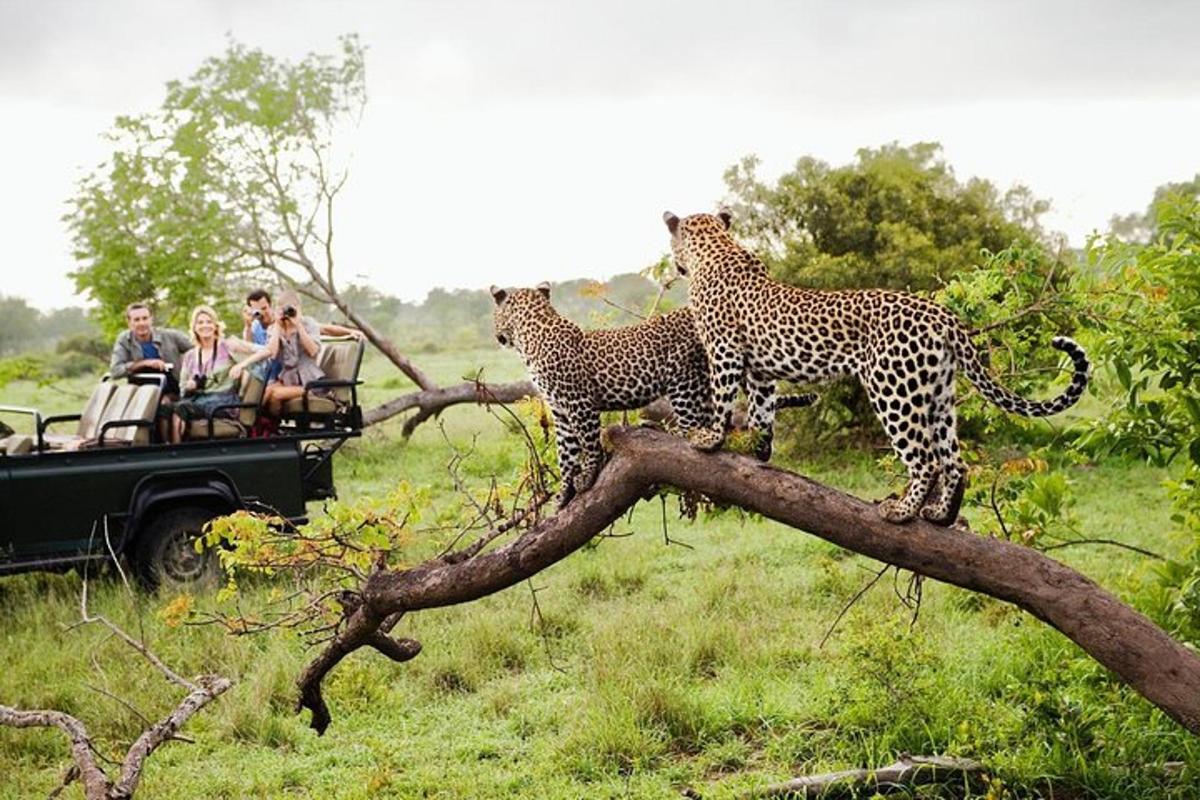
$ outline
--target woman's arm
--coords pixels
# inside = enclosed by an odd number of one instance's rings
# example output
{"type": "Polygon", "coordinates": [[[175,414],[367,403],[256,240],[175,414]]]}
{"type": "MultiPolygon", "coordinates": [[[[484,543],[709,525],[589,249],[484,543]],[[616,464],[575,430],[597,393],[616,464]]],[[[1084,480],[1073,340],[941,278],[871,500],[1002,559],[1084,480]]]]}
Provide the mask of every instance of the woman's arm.
{"type": "Polygon", "coordinates": [[[315,340],[309,332],[306,325],[301,321],[296,327],[298,331],[301,345],[310,358],[316,358],[320,349],[320,345],[319,341],[315,340]]]}
{"type": "Polygon", "coordinates": [[[358,329],[332,323],[320,323],[319,328],[321,334],[327,336],[348,336],[360,340],[364,338],[363,332],[358,329]]]}
{"type": "Polygon", "coordinates": [[[179,375],[181,383],[181,394],[185,395],[189,395],[195,392],[197,387],[193,376],[195,375],[197,367],[197,360],[198,348],[193,347],[185,352],[181,359],[181,364],[179,368],[179,375]]]}
{"type": "MultiPolygon", "coordinates": [[[[254,357],[266,350],[264,346],[260,346],[248,341],[232,337],[227,337],[224,343],[231,353],[248,354],[254,357]]],[[[253,360],[245,360],[244,364],[256,363],[266,357],[264,356],[253,358],[253,360]]]]}

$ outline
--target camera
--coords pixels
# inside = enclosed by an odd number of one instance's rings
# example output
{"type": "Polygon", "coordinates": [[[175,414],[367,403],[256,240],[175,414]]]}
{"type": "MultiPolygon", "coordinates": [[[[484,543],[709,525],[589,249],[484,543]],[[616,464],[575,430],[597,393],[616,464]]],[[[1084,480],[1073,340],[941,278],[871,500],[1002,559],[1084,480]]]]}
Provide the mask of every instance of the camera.
{"type": "Polygon", "coordinates": [[[192,376],[197,391],[204,391],[208,378],[208,374],[196,374],[192,376]]]}
{"type": "Polygon", "coordinates": [[[297,309],[293,306],[288,305],[284,307],[282,311],[282,317],[290,319],[295,318],[297,314],[297,309]]]}
{"type": "Polygon", "coordinates": [[[262,319],[263,315],[262,311],[259,309],[254,309],[252,312],[252,317],[256,319],[262,319]]]}

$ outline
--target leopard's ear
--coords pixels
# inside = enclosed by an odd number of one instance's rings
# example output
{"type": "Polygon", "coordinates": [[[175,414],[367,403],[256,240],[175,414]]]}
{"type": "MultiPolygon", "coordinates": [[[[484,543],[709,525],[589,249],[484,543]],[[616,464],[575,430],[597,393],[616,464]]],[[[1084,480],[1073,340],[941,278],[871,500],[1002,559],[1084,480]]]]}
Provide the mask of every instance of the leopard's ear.
{"type": "Polygon", "coordinates": [[[551,286],[550,282],[546,281],[543,281],[536,286],[536,290],[547,300],[550,298],[551,286]]]}
{"type": "Polygon", "coordinates": [[[507,297],[507,291],[499,287],[492,285],[489,290],[494,299],[496,305],[500,305],[507,297]]]}
{"type": "Polygon", "coordinates": [[[722,207],[717,211],[717,216],[727,232],[731,227],[733,215],[731,210],[727,207],[722,207]]]}
{"type": "Polygon", "coordinates": [[[663,215],[663,219],[672,235],[675,235],[679,225],[680,219],[670,211],[666,211],[663,215]]]}

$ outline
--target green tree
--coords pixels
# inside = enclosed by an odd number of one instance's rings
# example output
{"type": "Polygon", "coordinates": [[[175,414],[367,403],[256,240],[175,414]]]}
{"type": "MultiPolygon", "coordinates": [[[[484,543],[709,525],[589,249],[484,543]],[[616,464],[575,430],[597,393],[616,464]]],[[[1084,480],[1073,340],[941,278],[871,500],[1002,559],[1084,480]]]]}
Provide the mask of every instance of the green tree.
{"type": "Polygon", "coordinates": [[[42,337],[39,329],[40,313],[22,298],[0,295],[0,356],[29,350],[31,342],[42,337]]]}
{"type": "Polygon", "coordinates": [[[122,306],[133,300],[149,299],[157,304],[160,317],[178,322],[199,299],[237,303],[240,291],[249,285],[280,282],[319,303],[334,306],[422,390],[438,387],[345,299],[337,282],[333,242],[336,201],[349,176],[335,144],[336,135],[357,124],[366,103],[365,50],[355,35],[342,36],[336,55],[311,54],[293,63],[231,41],[222,56],[210,58],[187,80],[169,82],[162,108],[144,115],[118,118],[112,136],[116,150],[109,161],[82,182],[67,219],[74,234],[80,269],[73,274],[79,288],[97,300],[107,328],[120,328],[122,306]]]}
{"type": "Polygon", "coordinates": [[[813,288],[886,288],[930,291],[945,283],[952,275],[980,263],[982,250],[997,252],[1014,244],[1030,245],[1046,238],[1037,220],[1050,206],[1020,186],[1003,193],[983,178],[959,182],[936,143],[919,143],[906,147],[892,142],[877,149],[860,149],[853,163],[835,167],[813,157],[800,158],[793,169],[770,186],[757,178],[758,158],[749,155],[725,173],[737,232],[765,261],[778,279],[813,288]]]}

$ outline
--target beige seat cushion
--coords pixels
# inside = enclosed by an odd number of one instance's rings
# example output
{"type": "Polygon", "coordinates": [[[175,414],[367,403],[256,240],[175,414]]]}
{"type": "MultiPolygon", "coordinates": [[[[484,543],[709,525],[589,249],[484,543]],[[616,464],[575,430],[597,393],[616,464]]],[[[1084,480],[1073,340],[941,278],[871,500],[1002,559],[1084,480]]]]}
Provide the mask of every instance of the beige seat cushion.
{"type": "Polygon", "coordinates": [[[6,455],[23,455],[32,452],[34,445],[32,436],[23,434],[12,434],[0,440],[0,452],[6,455]]]}
{"type": "Polygon", "coordinates": [[[91,394],[83,409],[74,434],[54,433],[43,433],[43,443],[51,449],[61,449],[73,446],[82,440],[96,438],[99,430],[99,422],[119,385],[111,381],[101,381],[91,394]]]}
{"type": "MultiPolygon", "coordinates": [[[[328,380],[356,380],[363,346],[360,341],[353,339],[340,339],[338,340],[326,340],[323,344],[319,359],[320,366],[328,380]]],[[[331,390],[331,395],[338,404],[344,405],[350,402],[351,394],[349,387],[339,387],[331,390]]]]}
{"type": "MultiPolygon", "coordinates": [[[[239,408],[236,419],[221,417],[214,420],[213,431],[213,438],[235,438],[246,436],[257,420],[258,408],[239,408]]],[[[260,376],[253,374],[251,370],[245,370],[239,385],[239,403],[260,405],[265,390],[265,386],[260,376]]],[[[190,439],[208,439],[208,419],[197,419],[188,423],[185,432],[186,437],[190,439]]]]}
{"type": "MultiPolygon", "coordinates": [[[[218,418],[213,420],[213,438],[221,439],[226,438],[238,438],[247,435],[248,428],[236,420],[225,418],[218,418]]],[[[208,431],[208,421],[197,419],[189,422],[185,431],[186,438],[195,440],[209,438],[208,431]]]]}
{"type": "MultiPolygon", "coordinates": [[[[311,414],[332,414],[338,410],[339,404],[328,396],[318,395],[310,395],[308,399],[308,409],[311,414]]],[[[289,415],[300,414],[304,413],[304,398],[295,398],[283,404],[283,413],[289,415]]]]}
{"type": "Polygon", "coordinates": [[[97,424],[112,396],[118,387],[113,381],[102,381],[94,389],[83,409],[74,436],[85,438],[94,438],[98,433],[97,424]]]}
{"type": "MultiPolygon", "coordinates": [[[[153,423],[156,417],[162,388],[156,384],[143,384],[137,386],[133,396],[127,406],[124,414],[120,419],[141,421],[153,423]]],[[[150,440],[151,426],[124,426],[112,429],[110,435],[120,442],[141,445],[148,444],[150,440]]]]}
{"type": "MultiPolygon", "coordinates": [[[[361,341],[351,338],[324,340],[318,360],[326,379],[352,381],[357,379],[364,345],[361,341]]],[[[321,395],[308,395],[308,409],[311,414],[326,415],[333,414],[350,403],[352,396],[350,387],[338,387],[322,390],[321,395]]],[[[296,398],[286,402],[283,407],[283,415],[298,415],[304,412],[304,398],[296,398]]]]}
{"type": "MultiPolygon", "coordinates": [[[[58,437],[62,443],[55,448],[72,450],[97,446],[99,434],[105,423],[126,418],[126,409],[139,387],[131,384],[122,384],[116,386],[96,423],[94,437],[72,437],[64,442],[58,437]]],[[[122,433],[123,429],[112,429],[105,441],[122,433]]]]}

